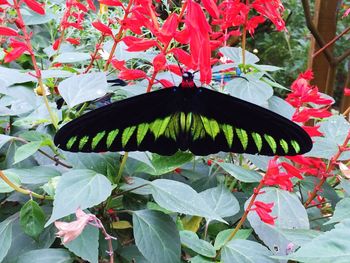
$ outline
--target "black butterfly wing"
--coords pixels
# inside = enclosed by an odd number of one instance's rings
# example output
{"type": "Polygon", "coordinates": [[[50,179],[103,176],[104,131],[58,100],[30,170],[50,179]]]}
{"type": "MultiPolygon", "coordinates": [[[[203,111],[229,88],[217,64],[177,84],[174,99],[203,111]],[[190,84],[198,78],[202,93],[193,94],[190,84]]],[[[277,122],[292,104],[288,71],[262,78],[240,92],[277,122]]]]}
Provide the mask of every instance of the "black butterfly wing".
{"type": "Polygon", "coordinates": [[[310,137],[300,126],[278,114],[256,105],[237,98],[204,88],[198,88],[192,102],[190,111],[194,113],[192,117],[193,121],[189,138],[188,147],[190,151],[197,155],[206,155],[220,151],[240,153],[246,153],[266,155],[295,155],[307,152],[312,149],[312,142],[310,137]]]}
{"type": "Polygon", "coordinates": [[[164,155],[172,155],[178,151],[177,138],[169,128],[173,113],[178,111],[180,96],[176,91],[177,87],[174,87],[140,95],[110,104],[85,114],[63,126],[56,134],[54,141],[61,149],[73,152],[94,152],[117,151],[149,151],[158,153],[164,155]],[[168,136],[164,136],[165,132],[168,136]]]}

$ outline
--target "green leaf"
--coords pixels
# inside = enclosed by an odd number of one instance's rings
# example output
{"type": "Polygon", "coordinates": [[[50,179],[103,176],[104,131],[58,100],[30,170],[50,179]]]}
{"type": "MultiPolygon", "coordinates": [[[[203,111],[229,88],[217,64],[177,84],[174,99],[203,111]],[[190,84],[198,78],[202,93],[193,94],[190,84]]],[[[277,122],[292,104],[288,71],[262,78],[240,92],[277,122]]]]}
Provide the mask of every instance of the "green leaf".
{"type": "Polygon", "coordinates": [[[151,175],[161,175],[170,172],[184,164],[189,162],[194,158],[193,154],[185,152],[178,152],[172,156],[163,156],[156,154],[152,154],[152,158],[151,161],[152,167],[143,163],[138,167],[137,168],[135,172],[140,172],[147,173],[151,175]]]}
{"type": "Polygon", "coordinates": [[[0,149],[7,143],[15,138],[15,137],[10,136],[6,135],[4,135],[0,134],[0,149]]]}
{"type": "Polygon", "coordinates": [[[16,150],[14,158],[14,164],[18,163],[23,160],[34,154],[37,150],[41,147],[42,143],[41,141],[33,141],[35,142],[30,142],[21,146],[16,150]]]}
{"type": "Polygon", "coordinates": [[[107,81],[105,73],[101,72],[97,73],[93,73],[77,75],[68,78],[59,83],[58,89],[61,95],[69,107],[69,109],[81,103],[99,98],[106,94],[107,90],[107,81]]]}
{"type": "Polygon", "coordinates": [[[6,220],[0,223],[0,262],[4,262],[2,260],[4,259],[8,252],[11,246],[12,240],[12,230],[13,220],[9,219],[6,219],[6,220]]]}
{"type": "Polygon", "coordinates": [[[277,231],[281,233],[285,238],[294,244],[301,246],[310,242],[311,242],[311,240],[322,234],[322,232],[314,230],[308,229],[277,229],[277,231]]]}
{"type": "MultiPolygon", "coordinates": [[[[219,250],[227,241],[234,229],[227,229],[218,233],[215,240],[214,247],[217,250],[219,250]]],[[[237,239],[246,239],[250,236],[253,231],[252,229],[240,229],[235,235],[232,240],[237,239]]]]}
{"type": "Polygon", "coordinates": [[[231,163],[218,163],[220,162],[216,163],[223,169],[238,180],[242,182],[251,183],[256,182],[260,182],[260,181],[262,178],[262,176],[256,172],[252,171],[253,170],[248,170],[239,166],[235,165],[231,163]]]}
{"type": "Polygon", "coordinates": [[[133,226],[135,242],[140,251],[146,259],[153,263],[176,263],[180,262],[181,251],[180,238],[175,224],[171,217],[160,212],[145,210],[141,210],[133,213],[133,226]]]}
{"type": "Polygon", "coordinates": [[[234,262],[245,263],[271,263],[278,262],[269,257],[273,255],[267,248],[256,242],[251,241],[247,240],[236,239],[231,241],[223,247],[221,255],[221,261],[224,263],[230,263],[234,262]]]}
{"type": "MultiPolygon", "coordinates": [[[[21,169],[13,168],[15,169],[8,169],[3,171],[5,174],[8,173],[14,174],[19,178],[21,183],[26,184],[42,184],[47,182],[52,178],[58,176],[60,176],[60,172],[53,168],[48,167],[44,166],[35,166],[33,167],[21,169]]],[[[1,182],[0,180],[0,184],[1,186],[1,182]]]]}
{"type": "MultiPolygon", "coordinates": [[[[309,222],[306,210],[300,201],[297,195],[284,190],[281,190],[277,188],[264,188],[260,191],[263,193],[258,195],[256,200],[266,203],[274,203],[272,210],[271,216],[276,217],[275,225],[270,225],[263,222],[261,220],[255,211],[251,211],[248,215],[248,220],[255,232],[264,243],[267,246],[277,255],[286,255],[290,242],[283,234],[278,231],[278,228],[285,229],[309,229],[309,222]]],[[[245,204],[245,208],[250,201],[249,198],[245,204]]]]}
{"type": "Polygon", "coordinates": [[[330,224],[339,222],[346,219],[350,219],[350,198],[345,198],[343,199],[337,203],[333,216],[329,221],[324,224],[330,224]]]}
{"type": "Polygon", "coordinates": [[[25,253],[20,256],[17,262],[18,263],[69,263],[73,262],[73,259],[68,251],[64,249],[57,249],[49,248],[47,249],[43,249],[33,250],[25,253]]]}
{"type": "MultiPolygon", "coordinates": [[[[242,63],[243,63],[243,59],[242,55],[243,53],[242,48],[238,47],[223,47],[219,49],[222,54],[231,59],[235,64],[232,66],[237,66],[242,63]]],[[[254,54],[250,52],[245,50],[245,64],[255,65],[258,61],[259,63],[259,58],[254,54]]]]}
{"type": "Polygon", "coordinates": [[[222,222],[226,222],[219,216],[213,210],[200,195],[193,189],[189,186],[180,182],[175,181],[171,180],[162,179],[158,179],[151,182],[152,190],[152,194],[154,199],[159,205],[168,210],[189,215],[193,215],[207,218],[211,220],[217,220],[222,222]]]}
{"type": "Polygon", "coordinates": [[[128,262],[132,262],[132,260],[133,260],[138,263],[150,263],[141,253],[135,245],[128,245],[130,246],[125,246],[121,248],[118,252],[122,257],[128,260],[128,262]]]}
{"type": "Polygon", "coordinates": [[[199,239],[196,233],[195,233],[191,231],[183,230],[185,231],[180,231],[180,237],[182,245],[183,245],[189,248],[195,252],[201,255],[212,258],[216,256],[216,251],[212,245],[208,242],[204,240],[199,239]]]}
{"type": "Polygon", "coordinates": [[[99,236],[99,229],[93,226],[89,225],[84,228],[84,229],[82,233],[75,239],[68,243],[63,245],[76,255],[87,261],[91,263],[98,263],[98,258],[99,236]]]}
{"type": "MultiPolygon", "coordinates": [[[[3,170],[4,175],[13,183],[18,186],[22,185],[21,184],[21,181],[19,177],[14,173],[8,170],[3,170]]],[[[9,193],[13,191],[15,190],[7,184],[4,180],[0,179],[0,193],[9,193]]]]}
{"type": "Polygon", "coordinates": [[[24,204],[20,211],[20,224],[24,232],[35,239],[37,239],[44,229],[45,221],[46,217],[44,212],[40,206],[33,200],[29,200],[26,204],[24,204]]]}
{"type": "Polygon", "coordinates": [[[213,262],[212,259],[205,258],[199,255],[196,256],[191,258],[190,261],[192,263],[211,263],[213,262]]]}
{"type": "Polygon", "coordinates": [[[91,170],[79,170],[77,169],[63,174],[58,184],[53,205],[53,211],[50,219],[46,224],[46,226],[58,219],[73,213],[79,208],[84,209],[97,205],[106,200],[110,196],[112,189],[111,183],[106,177],[91,170]]]}
{"type": "Polygon", "coordinates": [[[301,262],[310,263],[316,262],[321,263],[327,263],[332,262],[341,263],[345,263],[349,262],[350,254],[350,241],[349,237],[350,229],[350,219],[347,219],[336,225],[334,229],[318,236],[308,243],[304,245],[294,253],[288,256],[288,259],[296,260],[301,262]]]}
{"type": "Polygon", "coordinates": [[[151,193],[151,186],[149,185],[150,181],[137,177],[129,177],[128,180],[128,182],[122,185],[121,185],[120,189],[124,191],[129,191],[132,189],[136,189],[131,191],[131,192],[139,195],[150,195],[151,193]]]}
{"type": "Polygon", "coordinates": [[[226,217],[232,216],[238,213],[240,209],[239,204],[235,196],[222,184],[214,188],[211,188],[204,191],[200,193],[200,195],[205,201],[213,210],[218,215],[223,218],[226,217]]]}
{"type": "Polygon", "coordinates": [[[82,62],[91,59],[91,58],[90,54],[86,53],[78,52],[66,52],[61,54],[56,57],[55,58],[53,62],[58,63],[69,63],[82,62]]]}

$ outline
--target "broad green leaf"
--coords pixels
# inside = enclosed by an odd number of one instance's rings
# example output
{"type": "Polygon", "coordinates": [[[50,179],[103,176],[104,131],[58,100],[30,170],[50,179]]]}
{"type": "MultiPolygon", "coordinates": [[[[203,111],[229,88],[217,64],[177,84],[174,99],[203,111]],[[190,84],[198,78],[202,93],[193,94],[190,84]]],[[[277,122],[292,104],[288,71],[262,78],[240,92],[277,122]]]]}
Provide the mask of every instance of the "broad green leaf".
{"type": "Polygon", "coordinates": [[[152,167],[148,165],[144,164],[140,165],[137,169],[136,172],[142,172],[147,173],[151,175],[161,175],[172,171],[184,164],[191,161],[194,157],[193,154],[184,152],[178,152],[174,155],[169,157],[170,156],[163,156],[156,154],[152,154],[152,160],[151,158],[152,167]]]}
{"type": "MultiPolygon", "coordinates": [[[[260,191],[263,193],[258,195],[256,200],[266,203],[274,203],[271,214],[273,217],[277,217],[275,221],[275,225],[270,225],[263,222],[261,220],[255,211],[251,211],[248,215],[248,220],[255,232],[264,243],[266,245],[277,255],[285,255],[288,251],[290,241],[279,232],[277,228],[286,229],[309,229],[309,222],[306,210],[300,201],[296,194],[276,188],[264,188],[260,191]]],[[[250,199],[246,201],[245,208],[250,201],[250,199]]]]}
{"type": "MultiPolygon", "coordinates": [[[[236,66],[243,63],[242,50],[242,48],[241,47],[235,48],[237,47],[223,47],[219,49],[221,51],[220,52],[233,61],[234,61],[233,65],[236,66]]],[[[248,64],[252,65],[256,64],[259,60],[259,58],[255,55],[252,53],[248,51],[245,51],[245,63],[248,64]]]]}
{"type": "Polygon", "coordinates": [[[14,158],[14,164],[18,163],[23,160],[34,154],[39,149],[40,149],[42,142],[38,141],[33,141],[35,142],[30,142],[21,146],[16,150],[14,158]]]}
{"type": "Polygon", "coordinates": [[[200,192],[200,195],[205,201],[213,210],[218,215],[223,218],[226,217],[232,216],[238,213],[240,209],[239,204],[237,200],[233,194],[222,184],[214,188],[211,188],[206,190],[202,192],[200,192]]]}
{"type": "MultiPolygon", "coordinates": [[[[58,176],[60,176],[60,172],[57,170],[53,168],[42,166],[35,166],[33,167],[20,169],[16,168],[6,170],[2,171],[6,174],[7,173],[15,174],[19,178],[21,183],[26,184],[42,184],[47,182],[52,178],[58,176]]],[[[1,186],[1,181],[0,184],[1,186]]]]}
{"type": "Polygon", "coordinates": [[[4,87],[8,87],[14,84],[27,82],[36,80],[37,79],[32,76],[31,76],[27,73],[23,72],[23,70],[13,69],[4,67],[0,67],[0,86],[4,87]]]}
{"type": "Polygon", "coordinates": [[[8,252],[11,246],[12,240],[12,230],[13,220],[9,218],[4,221],[0,223],[0,262],[4,262],[2,261],[8,252]]]}
{"type": "Polygon", "coordinates": [[[334,229],[318,236],[308,243],[304,245],[294,253],[288,256],[288,259],[296,260],[300,262],[311,263],[315,262],[322,263],[336,262],[337,263],[345,263],[349,262],[350,254],[350,241],[349,237],[350,229],[350,219],[347,219],[336,225],[334,229]]]}
{"type": "Polygon", "coordinates": [[[183,230],[185,231],[180,231],[180,234],[181,244],[187,247],[201,255],[212,258],[216,256],[216,251],[212,245],[208,242],[204,240],[199,239],[196,233],[195,233],[191,231],[183,230]]]}
{"type": "Polygon", "coordinates": [[[265,82],[261,80],[256,76],[248,74],[250,75],[244,75],[245,79],[243,78],[235,78],[231,80],[225,85],[225,89],[229,94],[233,96],[252,103],[262,106],[267,105],[268,100],[273,96],[273,91],[272,87],[265,82]]]}
{"type": "Polygon", "coordinates": [[[53,205],[53,211],[50,219],[46,224],[46,226],[58,219],[73,213],[79,208],[82,209],[88,208],[99,204],[104,201],[110,196],[112,189],[111,183],[106,177],[91,170],[81,170],[77,169],[64,173],[59,181],[56,191],[55,198],[53,205]]]}
{"type": "Polygon", "coordinates": [[[0,149],[8,142],[14,139],[15,137],[10,136],[6,135],[4,135],[0,134],[0,149]]]}
{"type": "Polygon", "coordinates": [[[247,154],[243,154],[243,156],[253,163],[255,166],[264,171],[266,171],[268,166],[269,162],[273,157],[267,156],[257,155],[247,154]]]}
{"type": "Polygon", "coordinates": [[[53,197],[55,196],[55,192],[59,181],[61,178],[61,176],[57,176],[52,178],[45,184],[41,187],[47,194],[53,197]]]}
{"type": "Polygon", "coordinates": [[[262,176],[256,172],[251,170],[249,170],[231,163],[222,163],[218,162],[217,164],[224,170],[237,179],[237,180],[248,183],[259,182],[262,178],[262,176]]]}
{"type": "Polygon", "coordinates": [[[24,23],[26,26],[33,25],[45,24],[49,22],[51,20],[55,18],[55,16],[51,11],[50,9],[46,9],[44,15],[39,14],[27,8],[21,8],[21,13],[23,17],[24,23]]]}
{"type": "Polygon", "coordinates": [[[91,58],[90,54],[86,53],[76,52],[66,52],[61,54],[56,57],[55,58],[53,62],[58,63],[69,63],[82,62],[91,59],[91,58]]]}
{"type": "Polygon", "coordinates": [[[276,113],[285,117],[286,118],[291,120],[295,110],[289,103],[282,99],[276,96],[272,96],[268,101],[268,109],[276,113]]]}
{"type": "MultiPolygon", "coordinates": [[[[3,170],[4,175],[13,183],[18,186],[22,185],[21,184],[21,181],[19,177],[14,173],[8,170],[3,170]]],[[[9,193],[13,191],[15,190],[4,181],[5,180],[0,179],[0,193],[9,193]]]]}
{"type": "Polygon", "coordinates": [[[231,241],[223,247],[221,254],[221,261],[224,263],[231,263],[235,262],[244,263],[273,263],[278,261],[271,259],[272,254],[267,248],[256,242],[250,241],[248,240],[236,239],[231,241]]]}
{"type": "Polygon", "coordinates": [[[120,187],[121,190],[125,191],[129,191],[132,189],[136,189],[130,192],[141,195],[147,195],[151,194],[151,186],[149,185],[150,181],[137,177],[129,177],[128,180],[128,182],[124,184],[120,187]]]}
{"type": "Polygon", "coordinates": [[[211,263],[213,262],[212,259],[205,258],[199,255],[196,256],[191,258],[190,261],[192,263],[211,263]]]}
{"type": "Polygon", "coordinates": [[[44,212],[40,206],[34,201],[33,200],[29,200],[26,204],[23,205],[20,211],[20,224],[24,232],[35,239],[37,239],[44,229],[45,221],[46,217],[44,212]]]}
{"type": "MultiPolygon", "coordinates": [[[[219,250],[227,241],[234,229],[227,229],[218,233],[215,240],[214,247],[217,250],[219,250]]],[[[235,235],[232,240],[237,239],[246,239],[250,236],[253,231],[252,229],[240,229],[235,235]]]]}
{"type": "Polygon", "coordinates": [[[337,203],[333,216],[326,224],[330,224],[339,222],[346,219],[350,219],[350,198],[345,198],[343,199],[337,203]]]}
{"type": "Polygon", "coordinates": [[[72,258],[70,252],[64,249],[59,249],[49,248],[47,249],[42,249],[34,250],[27,252],[20,256],[17,262],[18,263],[69,263],[73,262],[74,258],[72,258]]]}
{"type": "Polygon", "coordinates": [[[277,229],[278,233],[279,232],[287,239],[292,243],[299,246],[303,246],[303,245],[308,243],[312,241],[311,240],[322,234],[322,232],[314,230],[308,229],[277,229]]]}
{"type": "Polygon", "coordinates": [[[181,251],[180,238],[174,222],[171,217],[160,212],[147,210],[141,210],[133,212],[133,226],[135,241],[138,248],[145,258],[154,263],[176,263],[180,262],[181,251]]]}
{"type": "Polygon", "coordinates": [[[150,263],[141,253],[135,245],[131,245],[129,246],[125,246],[121,248],[118,252],[122,257],[126,259],[130,262],[133,260],[138,263],[150,263]]]}
{"type": "Polygon", "coordinates": [[[98,173],[113,177],[118,173],[119,165],[120,154],[116,153],[101,153],[103,154],[95,153],[77,153],[65,152],[64,154],[66,158],[72,166],[76,169],[87,169],[96,171],[98,173]]]}
{"type": "Polygon", "coordinates": [[[99,229],[95,227],[88,225],[78,237],[72,241],[64,245],[67,248],[76,255],[87,261],[91,263],[98,263],[98,257],[99,235],[99,229]]]}
{"type": "Polygon", "coordinates": [[[73,73],[65,70],[51,69],[47,70],[43,70],[41,71],[41,75],[43,79],[54,78],[65,78],[69,77],[73,75],[73,73]]]}
{"type": "Polygon", "coordinates": [[[175,212],[191,215],[199,216],[207,218],[211,220],[217,220],[223,222],[225,222],[220,216],[213,211],[213,210],[200,195],[193,189],[189,186],[183,183],[171,180],[163,179],[158,179],[151,182],[152,190],[152,194],[154,199],[159,205],[168,210],[175,212]]]}
{"type": "Polygon", "coordinates": [[[58,89],[61,95],[69,107],[71,108],[81,103],[99,98],[106,94],[107,90],[107,82],[105,73],[99,72],[101,73],[92,73],[79,75],[75,75],[64,80],[59,84],[58,89]]]}

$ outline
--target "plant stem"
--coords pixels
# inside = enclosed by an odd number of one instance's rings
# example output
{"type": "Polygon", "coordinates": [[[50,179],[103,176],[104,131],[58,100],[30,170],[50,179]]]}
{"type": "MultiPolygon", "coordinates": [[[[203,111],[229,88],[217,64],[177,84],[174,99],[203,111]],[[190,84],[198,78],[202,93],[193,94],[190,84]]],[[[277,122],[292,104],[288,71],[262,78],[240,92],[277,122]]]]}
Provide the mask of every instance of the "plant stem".
{"type": "Polygon", "coordinates": [[[116,180],[116,184],[118,184],[119,183],[122,176],[123,171],[125,167],[126,161],[128,157],[128,152],[125,152],[125,153],[122,160],[118,173],[116,180]]]}
{"type": "MultiPolygon", "coordinates": [[[[244,68],[246,61],[245,57],[246,43],[246,37],[247,31],[246,26],[248,22],[248,15],[249,15],[248,13],[245,19],[245,22],[243,26],[242,39],[242,63],[244,68]]],[[[246,0],[246,5],[248,6],[250,4],[249,0],[246,0]]]]}
{"type": "Polygon", "coordinates": [[[313,192],[312,192],[307,200],[304,205],[304,206],[306,209],[317,195],[318,192],[326,181],[327,180],[327,176],[333,169],[338,159],[343,152],[347,150],[347,146],[349,142],[350,138],[350,132],[349,132],[343,144],[338,149],[337,153],[331,158],[329,166],[328,166],[324,176],[323,177],[320,181],[314,188],[313,192]]]}
{"type": "Polygon", "coordinates": [[[8,185],[16,191],[21,193],[24,194],[29,195],[33,197],[35,197],[39,199],[48,200],[53,200],[53,198],[49,196],[47,196],[41,195],[26,189],[24,189],[19,186],[15,184],[0,170],[0,178],[8,185]]]}

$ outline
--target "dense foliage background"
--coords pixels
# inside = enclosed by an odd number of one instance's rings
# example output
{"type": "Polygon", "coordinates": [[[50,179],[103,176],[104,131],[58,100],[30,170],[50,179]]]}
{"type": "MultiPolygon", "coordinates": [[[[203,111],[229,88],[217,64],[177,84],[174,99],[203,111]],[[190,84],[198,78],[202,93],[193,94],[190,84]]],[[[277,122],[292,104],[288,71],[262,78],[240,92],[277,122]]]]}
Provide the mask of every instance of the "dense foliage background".
{"type": "MultiPolygon", "coordinates": [[[[311,85],[312,71],[306,71],[309,36],[303,17],[301,5],[298,1],[286,1],[285,10],[279,0],[229,0],[218,3],[212,0],[175,2],[140,0],[62,1],[0,0],[0,39],[1,43],[0,96],[0,262],[7,262],[197,262],[348,262],[350,243],[348,236],[350,229],[350,171],[348,167],[349,153],[350,125],[343,115],[331,110],[334,100],[311,85]],[[168,158],[147,152],[113,153],[64,153],[53,144],[53,137],[57,130],[67,122],[104,104],[153,90],[180,84],[181,74],[178,63],[184,69],[196,72],[197,83],[268,108],[302,125],[314,140],[313,150],[301,157],[271,157],[223,152],[202,158],[183,151],[168,158]],[[238,74],[247,79],[235,78],[238,74]],[[285,100],[273,94],[281,94],[285,100]]],[[[341,30],[347,27],[349,9],[345,4],[340,10],[341,30]]],[[[231,112],[241,118],[245,112],[231,112]]]]}

